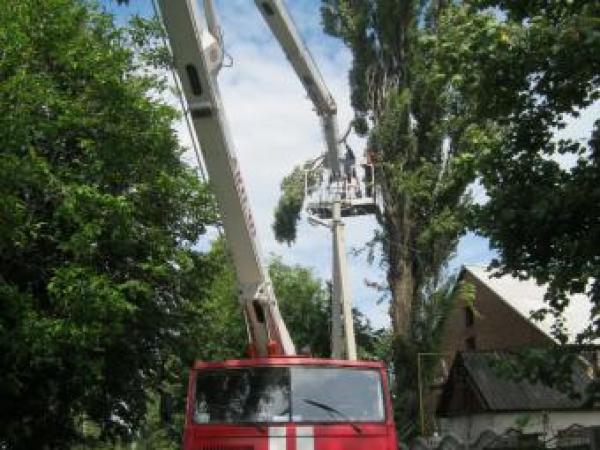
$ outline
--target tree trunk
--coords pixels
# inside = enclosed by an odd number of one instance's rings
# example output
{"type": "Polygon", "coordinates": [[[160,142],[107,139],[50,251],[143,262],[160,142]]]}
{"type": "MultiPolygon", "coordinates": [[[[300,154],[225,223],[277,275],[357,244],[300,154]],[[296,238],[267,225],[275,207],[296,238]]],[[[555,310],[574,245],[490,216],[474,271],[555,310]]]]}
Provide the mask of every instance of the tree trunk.
{"type": "Polygon", "coordinates": [[[392,296],[391,312],[392,316],[392,324],[395,335],[404,338],[409,338],[411,331],[411,327],[413,308],[413,298],[415,289],[414,276],[412,269],[412,263],[406,258],[401,258],[396,263],[397,267],[388,273],[388,280],[392,296]]]}
{"type": "Polygon", "coordinates": [[[392,207],[388,214],[385,228],[388,238],[388,268],[387,279],[391,292],[392,299],[390,309],[393,331],[396,337],[409,339],[411,335],[415,297],[415,293],[418,289],[417,282],[414,248],[413,237],[413,221],[411,215],[411,205],[410,198],[403,194],[401,199],[396,198],[397,209],[392,207]]]}

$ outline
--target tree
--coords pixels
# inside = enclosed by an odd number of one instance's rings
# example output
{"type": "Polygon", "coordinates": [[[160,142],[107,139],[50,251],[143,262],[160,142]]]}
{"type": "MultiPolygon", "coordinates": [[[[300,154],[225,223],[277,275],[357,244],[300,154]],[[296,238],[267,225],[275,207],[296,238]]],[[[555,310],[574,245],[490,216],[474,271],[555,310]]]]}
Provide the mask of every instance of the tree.
{"type": "MultiPolygon", "coordinates": [[[[277,297],[279,301],[282,315],[299,350],[305,347],[309,348],[313,356],[328,358],[331,353],[331,284],[316,278],[310,269],[298,265],[290,266],[283,263],[280,258],[275,258],[270,262],[269,270],[277,297]]],[[[358,309],[353,309],[353,318],[358,351],[362,358],[371,359],[381,354],[381,348],[385,345],[386,335],[384,329],[375,329],[369,320],[358,309]]]]}
{"type": "Polygon", "coordinates": [[[180,161],[181,151],[171,125],[177,113],[154,98],[162,84],[155,78],[143,74],[123,30],[116,28],[110,19],[81,0],[7,1],[0,6],[0,281],[0,398],[0,446],[7,448],[64,448],[80,438],[82,420],[96,422],[102,439],[128,436],[141,425],[150,393],[163,381],[165,364],[180,351],[179,322],[192,297],[184,290],[184,277],[191,272],[205,270],[192,247],[208,225],[216,221],[215,205],[207,187],[200,183],[195,172],[180,161]]]}
{"type": "Polygon", "coordinates": [[[304,190],[305,186],[305,174],[302,166],[298,166],[281,181],[281,195],[274,213],[274,221],[272,227],[277,241],[281,243],[284,242],[291,246],[296,240],[297,223],[300,219],[302,209],[305,195],[304,190]]]}
{"type": "MultiPolygon", "coordinates": [[[[399,388],[399,404],[407,405],[405,420],[412,416],[416,377],[408,361],[416,360],[417,349],[428,346],[418,328],[433,300],[432,295],[442,282],[441,271],[455,249],[459,238],[465,227],[466,213],[469,202],[467,187],[474,178],[474,170],[468,163],[469,151],[476,139],[489,133],[484,123],[469,123],[472,111],[463,109],[460,99],[456,98],[451,74],[441,71],[437,57],[437,36],[440,18],[446,9],[455,7],[452,2],[381,0],[359,2],[340,0],[322,0],[323,23],[326,32],[343,40],[353,54],[353,63],[350,72],[351,101],[355,111],[354,129],[368,138],[368,145],[376,156],[376,181],[380,185],[383,199],[383,211],[376,217],[382,229],[375,233],[374,242],[380,246],[391,295],[391,312],[395,343],[396,378],[399,388]]],[[[283,195],[276,213],[275,231],[279,240],[291,241],[296,235],[289,229],[298,221],[298,187],[293,173],[282,184],[283,195]]]]}
{"type": "Polygon", "coordinates": [[[426,290],[430,292],[440,281],[440,271],[453,251],[464,226],[463,213],[468,201],[465,190],[473,175],[463,170],[460,159],[470,139],[465,126],[463,114],[457,113],[448,75],[439,73],[431,42],[435,41],[439,17],[449,5],[442,1],[376,1],[360,2],[324,0],[322,4],[323,20],[326,32],[343,39],[353,53],[353,65],[350,72],[351,100],[356,113],[355,128],[369,136],[369,145],[377,154],[377,179],[382,186],[384,212],[377,217],[383,231],[375,236],[382,248],[392,295],[392,320],[396,334],[410,339],[412,326],[426,290]]]}
{"type": "Polygon", "coordinates": [[[330,354],[329,293],[323,285],[322,281],[315,277],[311,270],[300,266],[291,266],[284,264],[280,258],[274,258],[269,265],[269,271],[277,298],[279,302],[282,315],[289,329],[293,340],[299,350],[307,346],[313,355],[326,358],[330,354]]]}
{"type": "MultiPolygon", "coordinates": [[[[577,119],[582,111],[600,100],[600,5],[593,1],[567,2],[517,2],[477,0],[454,9],[444,18],[438,38],[451,50],[440,56],[440,65],[447,71],[461,74],[454,85],[458,95],[480,118],[492,122],[499,132],[491,139],[483,140],[471,153],[471,162],[487,193],[488,202],[472,207],[471,227],[489,238],[499,256],[492,264],[497,273],[535,279],[539,283],[549,283],[546,299],[548,306],[535,314],[536,319],[551,314],[556,320],[553,334],[558,343],[590,344],[600,336],[598,313],[600,290],[599,238],[600,234],[599,146],[600,122],[596,121],[587,143],[572,139],[556,139],[556,132],[577,119]],[[568,294],[586,293],[594,306],[590,315],[587,329],[578,336],[568,336],[560,317],[569,301],[568,294]]],[[[564,390],[570,390],[572,368],[581,355],[581,347],[567,348],[563,344],[547,351],[536,350],[528,351],[508,369],[511,374],[546,383],[564,390]]],[[[600,385],[590,385],[589,402],[597,401],[600,385]]]]}
{"type": "MultiPolygon", "coordinates": [[[[201,301],[188,303],[195,309],[184,328],[186,337],[182,350],[185,355],[181,359],[219,360],[244,357],[244,350],[247,346],[246,329],[238,302],[234,269],[228,256],[225,241],[220,239],[214,242],[210,252],[200,257],[206,262],[196,267],[214,266],[214,270],[210,269],[207,274],[191,274],[187,279],[194,285],[189,290],[197,292],[201,301]]],[[[281,258],[274,257],[269,264],[269,271],[284,320],[298,349],[309,347],[314,357],[328,357],[330,353],[330,289],[308,269],[297,265],[290,266],[282,262],[281,258]]],[[[176,447],[180,437],[177,432],[182,428],[187,384],[187,372],[178,370],[176,364],[171,372],[170,383],[163,383],[163,392],[167,392],[172,400],[172,410],[177,411],[171,424],[164,423],[157,414],[159,406],[155,399],[150,405],[146,419],[136,439],[136,444],[159,448],[165,441],[176,447]]],[[[389,340],[383,330],[375,330],[366,318],[355,310],[354,319],[359,352],[363,358],[381,358],[386,352],[389,340]]]]}
{"type": "Polygon", "coordinates": [[[147,391],[148,399],[145,415],[135,433],[130,437],[107,443],[101,441],[99,430],[93,423],[86,423],[84,446],[74,446],[74,450],[87,449],[130,448],[132,443],[141,448],[176,448],[180,445],[184,419],[189,373],[189,369],[196,360],[208,361],[244,358],[247,341],[246,328],[238,301],[234,270],[223,239],[216,239],[207,253],[191,255],[195,262],[180,282],[182,291],[188,293],[190,299],[179,312],[177,319],[178,345],[163,357],[160,382],[147,391]]]}
{"type": "MultiPolygon", "coordinates": [[[[600,121],[596,123],[587,143],[571,139],[556,140],[555,132],[566,126],[567,120],[576,121],[581,111],[600,99],[600,5],[593,1],[565,2],[532,2],[476,1],[454,11],[446,20],[440,35],[446,42],[460,40],[464,44],[453,54],[446,55],[444,62],[450,70],[464,74],[464,79],[456,87],[465,101],[477,108],[477,114],[494,122],[501,131],[497,139],[475,153],[476,169],[489,198],[485,204],[474,208],[473,227],[489,238],[500,257],[493,264],[499,272],[534,278],[540,283],[550,283],[546,299],[553,314],[558,316],[568,303],[568,293],[587,293],[595,305],[600,305],[600,264],[599,260],[600,228],[600,121]],[[497,8],[502,14],[486,15],[481,11],[491,7],[497,8]],[[468,77],[468,71],[481,74],[476,85],[468,77]]],[[[593,312],[588,330],[578,338],[581,343],[591,342],[600,335],[597,314],[593,312]]],[[[565,330],[558,326],[554,336],[561,342],[566,342],[565,330]]]]}

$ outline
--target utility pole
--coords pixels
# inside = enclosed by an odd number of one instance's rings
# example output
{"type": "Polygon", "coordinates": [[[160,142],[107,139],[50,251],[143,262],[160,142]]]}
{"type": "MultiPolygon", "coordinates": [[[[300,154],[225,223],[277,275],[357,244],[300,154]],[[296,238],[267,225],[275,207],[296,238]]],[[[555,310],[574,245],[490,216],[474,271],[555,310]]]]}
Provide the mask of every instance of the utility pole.
{"type": "Polygon", "coordinates": [[[357,355],[353,321],[351,296],[348,281],[347,267],[345,249],[345,235],[344,224],[341,217],[341,200],[338,198],[333,201],[331,228],[332,233],[333,267],[333,290],[332,313],[332,357],[335,359],[340,359],[357,360],[357,355]]]}

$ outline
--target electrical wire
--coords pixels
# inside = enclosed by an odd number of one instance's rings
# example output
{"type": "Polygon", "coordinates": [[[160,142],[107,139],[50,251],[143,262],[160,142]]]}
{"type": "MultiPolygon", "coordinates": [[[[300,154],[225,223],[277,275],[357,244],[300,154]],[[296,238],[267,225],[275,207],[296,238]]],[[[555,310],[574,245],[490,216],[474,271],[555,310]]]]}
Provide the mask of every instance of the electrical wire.
{"type": "MultiPolygon", "coordinates": [[[[202,156],[201,157],[200,147],[197,136],[193,127],[184,97],[180,79],[175,71],[173,63],[169,65],[170,71],[175,85],[175,89],[186,124],[198,166],[198,171],[201,179],[204,183],[208,183],[208,178],[202,156]]],[[[157,4],[157,0],[152,0],[152,5],[155,19],[161,24],[161,38],[164,46],[168,51],[172,61],[174,61],[172,50],[167,39],[163,21],[157,4]]],[[[220,238],[223,239],[224,235],[223,225],[217,222],[216,228],[220,238]]],[[[233,63],[232,57],[230,62],[233,63]]]]}
{"type": "MultiPolygon", "coordinates": [[[[175,92],[180,104],[182,112],[191,141],[193,150],[197,161],[199,174],[202,181],[206,183],[208,181],[196,134],[193,128],[184,97],[181,83],[176,73],[172,64],[169,67],[175,86],[175,92]]],[[[173,53],[166,37],[163,23],[156,1],[158,0],[152,0],[152,5],[155,19],[161,24],[161,38],[164,46],[168,51],[172,61],[174,60],[173,53]]]]}

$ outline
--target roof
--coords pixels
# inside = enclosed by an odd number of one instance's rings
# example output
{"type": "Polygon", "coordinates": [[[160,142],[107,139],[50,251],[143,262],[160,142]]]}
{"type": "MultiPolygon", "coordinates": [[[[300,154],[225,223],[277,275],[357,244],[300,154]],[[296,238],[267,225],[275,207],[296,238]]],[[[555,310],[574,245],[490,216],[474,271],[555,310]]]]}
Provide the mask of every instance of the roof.
{"type": "MultiPolygon", "coordinates": [[[[486,267],[468,265],[463,268],[483,283],[515,311],[528,320],[542,332],[553,339],[552,330],[554,319],[551,315],[547,315],[542,321],[532,319],[530,314],[549,305],[543,301],[547,290],[547,284],[540,285],[533,279],[522,280],[507,274],[500,277],[493,277],[486,267]]],[[[573,294],[569,296],[570,301],[564,312],[565,325],[569,339],[569,343],[574,343],[576,336],[583,331],[589,323],[592,305],[587,295],[583,294],[573,294]]]]}
{"type": "MultiPolygon", "coordinates": [[[[540,383],[533,383],[526,380],[516,381],[502,377],[498,372],[497,363],[504,361],[514,361],[515,356],[507,352],[499,352],[466,352],[458,353],[453,365],[449,379],[444,386],[438,410],[438,414],[442,416],[454,416],[477,412],[504,412],[577,410],[590,409],[583,407],[586,401],[585,394],[578,399],[570,398],[568,394],[564,393],[540,383]]],[[[592,382],[592,378],[587,374],[582,364],[576,364],[573,369],[573,387],[576,392],[584,394],[586,387],[592,382]]]]}

